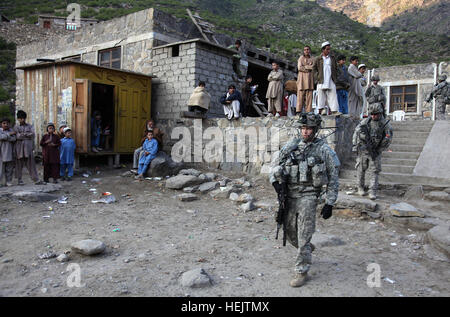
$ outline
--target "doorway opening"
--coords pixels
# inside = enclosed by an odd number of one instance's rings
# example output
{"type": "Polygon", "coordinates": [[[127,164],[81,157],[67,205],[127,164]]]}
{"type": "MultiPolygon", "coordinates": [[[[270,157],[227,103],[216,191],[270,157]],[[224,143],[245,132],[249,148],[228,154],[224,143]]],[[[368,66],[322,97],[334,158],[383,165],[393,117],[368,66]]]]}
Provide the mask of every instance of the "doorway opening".
{"type": "Polygon", "coordinates": [[[114,86],[110,85],[96,83],[92,83],[91,115],[91,147],[93,152],[113,152],[114,147],[115,110],[114,97],[114,86]]]}
{"type": "MultiPolygon", "coordinates": [[[[271,70],[267,68],[249,62],[247,73],[247,75],[251,75],[253,80],[252,81],[252,85],[258,85],[256,92],[260,101],[264,103],[267,109],[267,103],[266,94],[268,87],[269,82],[267,80],[268,75],[270,74],[271,70]]],[[[253,117],[259,117],[259,115],[252,106],[249,110],[248,116],[253,117]]]]}

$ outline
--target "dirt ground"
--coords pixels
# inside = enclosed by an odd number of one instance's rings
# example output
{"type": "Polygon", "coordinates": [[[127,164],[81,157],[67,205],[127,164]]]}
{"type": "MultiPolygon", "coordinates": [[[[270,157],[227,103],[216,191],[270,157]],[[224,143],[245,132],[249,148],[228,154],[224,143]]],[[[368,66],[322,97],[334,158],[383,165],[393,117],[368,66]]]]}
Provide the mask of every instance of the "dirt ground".
{"type": "MultiPolygon", "coordinates": [[[[164,189],[164,181],[146,180],[142,181],[120,176],[129,169],[104,169],[88,178],[78,176],[71,182],[60,182],[64,189],[56,194],[68,197],[67,204],[52,202],[20,202],[12,199],[2,200],[0,210],[0,296],[227,296],[272,297],[334,296],[450,296],[450,271],[448,262],[432,260],[425,255],[425,232],[414,232],[391,227],[377,220],[333,216],[327,220],[318,217],[316,231],[341,238],[346,244],[338,246],[319,247],[314,251],[310,279],[304,287],[295,289],[288,286],[293,273],[296,249],[289,245],[283,248],[281,240],[275,240],[276,227],[273,215],[274,210],[264,209],[243,213],[237,204],[228,199],[213,199],[207,194],[201,195],[198,201],[182,202],[173,197],[183,192],[164,189]],[[72,242],[88,238],[102,240],[108,247],[103,254],[91,257],[70,253],[70,262],[61,263],[54,259],[39,259],[40,254],[50,251],[60,254],[69,249],[72,242]],[[212,286],[198,289],[186,288],[180,284],[181,273],[200,267],[204,269],[214,281],[212,286]],[[381,268],[381,286],[373,288],[367,286],[368,266],[376,262],[381,268]],[[69,287],[67,281],[71,272],[66,269],[75,262],[80,267],[82,287],[69,287]],[[119,201],[111,205],[91,203],[106,191],[112,192],[119,201]],[[95,178],[100,178],[100,183],[91,182],[95,178]],[[96,193],[88,190],[92,188],[98,189],[96,193]]],[[[275,202],[276,196],[270,185],[260,178],[247,192],[259,200],[275,202]]],[[[234,179],[243,176],[215,171],[234,179]]]]}

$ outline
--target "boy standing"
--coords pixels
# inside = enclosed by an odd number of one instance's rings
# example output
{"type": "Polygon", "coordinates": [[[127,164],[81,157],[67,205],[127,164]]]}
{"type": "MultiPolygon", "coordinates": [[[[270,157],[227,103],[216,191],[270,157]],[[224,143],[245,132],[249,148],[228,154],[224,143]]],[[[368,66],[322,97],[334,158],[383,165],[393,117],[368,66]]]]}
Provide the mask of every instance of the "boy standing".
{"type": "Polygon", "coordinates": [[[36,185],[43,184],[42,181],[39,181],[38,174],[36,168],[33,151],[34,149],[34,139],[35,133],[32,125],[26,123],[27,113],[19,109],[17,112],[17,117],[19,124],[15,124],[13,131],[16,138],[15,150],[16,160],[16,176],[18,180],[18,185],[23,185],[22,176],[22,172],[23,166],[26,166],[30,176],[36,185]]]}
{"type": "Polygon", "coordinates": [[[6,118],[1,120],[0,137],[0,182],[5,174],[6,186],[12,186],[12,181],[14,165],[14,157],[13,148],[16,137],[14,132],[10,127],[10,119],[6,118]]]}
{"type": "Polygon", "coordinates": [[[42,148],[44,171],[44,181],[49,183],[49,177],[53,178],[53,183],[58,183],[59,172],[60,168],[60,157],[59,148],[61,144],[60,138],[55,134],[55,127],[53,123],[48,123],[47,128],[47,133],[42,138],[40,142],[42,148]]]}
{"type": "Polygon", "coordinates": [[[70,128],[66,127],[63,131],[65,136],[61,141],[60,154],[60,177],[64,180],[71,181],[73,176],[74,155],[76,147],[75,141],[71,138],[72,132],[70,128]],[[67,169],[67,179],[65,176],[67,169]]]}

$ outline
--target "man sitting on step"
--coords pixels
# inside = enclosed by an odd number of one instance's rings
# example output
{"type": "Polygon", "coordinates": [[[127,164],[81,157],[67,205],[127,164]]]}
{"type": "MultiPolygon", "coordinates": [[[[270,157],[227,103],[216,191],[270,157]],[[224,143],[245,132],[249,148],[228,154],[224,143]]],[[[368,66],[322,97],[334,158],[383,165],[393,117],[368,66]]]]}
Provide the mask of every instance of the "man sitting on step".
{"type": "Polygon", "coordinates": [[[378,180],[381,169],[381,153],[388,148],[392,141],[393,132],[388,120],[383,117],[383,107],[379,104],[371,104],[368,109],[370,117],[362,120],[357,126],[353,135],[353,151],[357,153],[356,165],[358,182],[358,194],[361,196],[365,195],[365,173],[368,168],[370,174],[369,194],[369,198],[375,200],[378,187],[378,180]]]}

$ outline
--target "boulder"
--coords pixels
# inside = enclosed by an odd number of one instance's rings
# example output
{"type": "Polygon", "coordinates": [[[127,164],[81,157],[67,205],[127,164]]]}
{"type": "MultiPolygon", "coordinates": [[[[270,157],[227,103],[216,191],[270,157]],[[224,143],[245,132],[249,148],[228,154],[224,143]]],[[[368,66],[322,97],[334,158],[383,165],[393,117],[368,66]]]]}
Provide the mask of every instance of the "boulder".
{"type": "Polygon", "coordinates": [[[433,201],[446,201],[450,202],[450,194],[444,191],[433,191],[431,192],[426,194],[425,197],[427,199],[433,201]]]}
{"type": "Polygon", "coordinates": [[[391,214],[392,215],[396,217],[420,217],[422,218],[426,216],[422,213],[415,207],[407,203],[403,202],[402,203],[394,204],[390,206],[389,210],[391,214]]]}
{"type": "Polygon", "coordinates": [[[246,212],[254,210],[256,208],[252,201],[249,201],[245,203],[240,206],[240,209],[244,212],[246,212]]]}
{"type": "Polygon", "coordinates": [[[219,182],[208,182],[201,184],[198,189],[201,193],[205,193],[215,189],[219,187],[219,182]]]}
{"type": "Polygon", "coordinates": [[[195,169],[183,169],[179,171],[179,174],[184,175],[190,175],[198,177],[199,176],[202,174],[201,172],[195,169]]]}
{"type": "Polygon", "coordinates": [[[147,171],[147,175],[151,177],[162,177],[176,175],[182,168],[183,164],[178,162],[173,161],[171,157],[161,150],[152,161],[147,171]]]}
{"type": "Polygon", "coordinates": [[[198,196],[194,194],[189,193],[185,193],[177,196],[178,199],[184,202],[192,201],[197,200],[198,200],[198,196]]]}
{"type": "Polygon", "coordinates": [[[450,225],[446,224],[447,225],[438,225],[431,229],[427,232],[427,236],[432,245],[437,249],[442,252],[448,257],[450,258],[450,225]]]}
{"type": "Polygon", "coordinates": [[[252,195],[245,193],[239,196],[237,201],[240,202],[245,202],[243,203],[252,202],[255,200],[252,195]]]}
{"type": "Polygon", "coordinates": [[[198,186],[194,186],[190,187],[187,187],[183,188],[183,191],[187,193],[192,193],[198,191],[198,186]]]}
{"type": "Polygon", "coordinates": [[[87,239],[88,240],[83,240],[73,243],[72,243],[71,247],[73,251],[80,253],[84,255],[94,255],[102,253],[106,248],[105,244],[102,242],[97,240],[87,239]]]}
{"type": "Polygon", "coordinates": [[[200,288],[210,286],[212,285],[212,280],[203,268],[199,268],[183,273],[181,277],[181,285],[185,287],[196,288],[200,288]]]}
{"type": "Polygon", "coordinates": [[[378,204],[370,200],[365,198],[352,196],[340,193],[339,192],[338,200],[337,200],[335,208],[338,209],[352,209],[360,211],[366,213],[369,211],[372,212],[376,211],[378,204]]]}
{"type": "Polygon", "coordinates": [[[200,184],[203,181],[198,178],[198,177],[191,175],[186,175],[181,174],[174,176],[166,180],[166,188],[173,189],[181,189],[185,187],[188,187],[200,184]]]}
{"type": "Polygon", "coordinates": [[[233,201],[237,201],[239,197],[240,196],[236,193],[232,192],[229,197],[229,199],[233,201]]]}
{"type": "Polygon", "coordinates": [[[211,181],[216,179],[217,175],[214,173],[207,173],[204,175],[208,178],[207,179],[211,180],[211,181]]]}
{"type": "Polygon", "coordinates": [[[229,197],[231,193],[238,193],[242,190],[233,185],[229,185],[225,187],[219,187],[218,189],[214,190],[209,193],[211,197],[216,198],[227,198],[229,197]]]}

